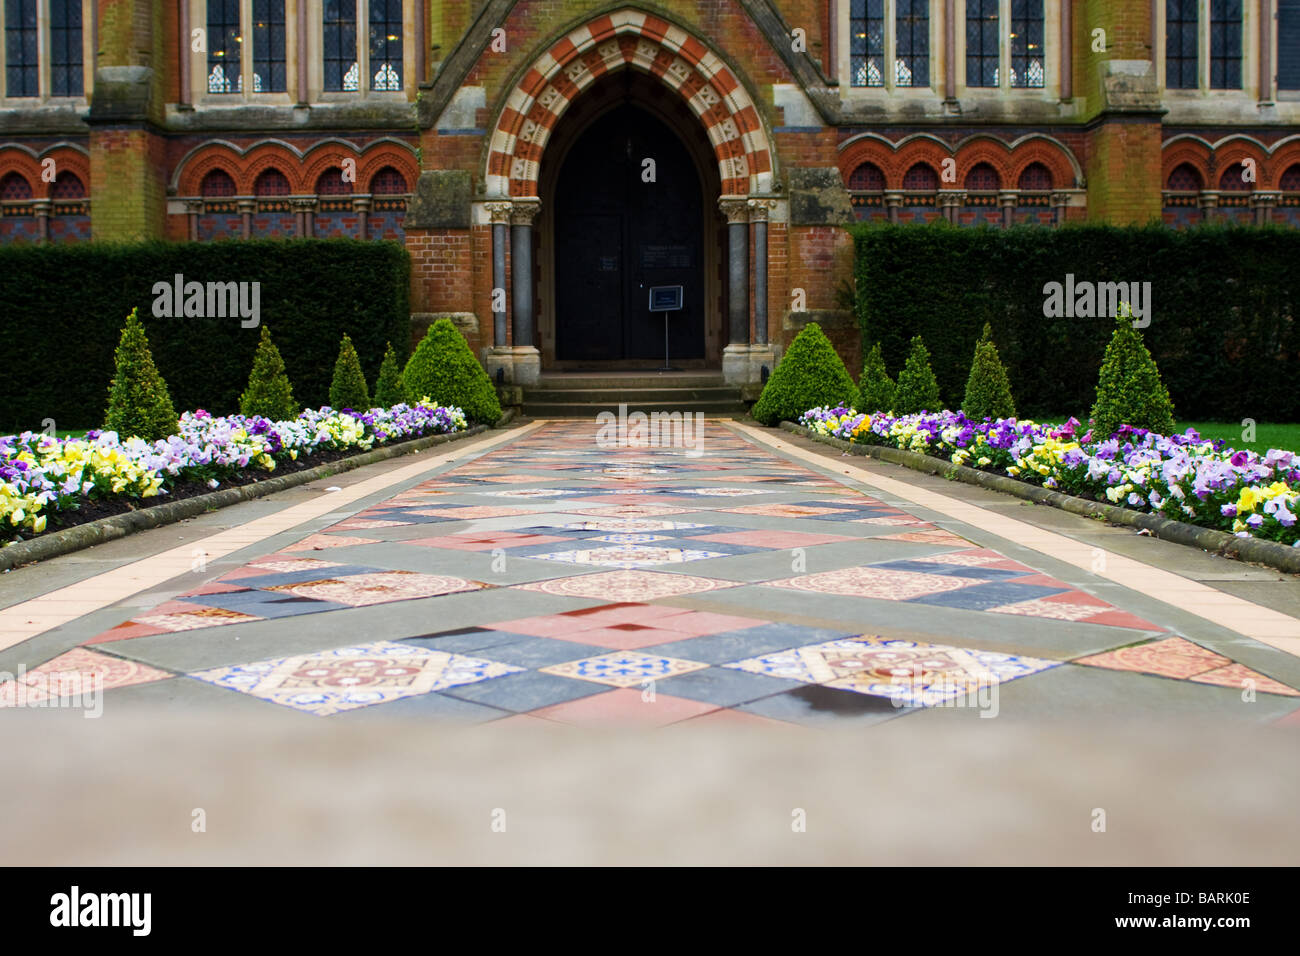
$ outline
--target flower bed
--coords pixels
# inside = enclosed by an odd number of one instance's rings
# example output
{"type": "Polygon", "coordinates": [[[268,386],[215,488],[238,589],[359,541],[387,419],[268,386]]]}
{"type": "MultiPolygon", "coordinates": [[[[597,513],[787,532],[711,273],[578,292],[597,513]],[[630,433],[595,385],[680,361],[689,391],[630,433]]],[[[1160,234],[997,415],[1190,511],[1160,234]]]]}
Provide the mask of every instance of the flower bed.
{"type": "Polygon", "coordinates": [[[79,523],[107,502],[125,511],[138,500],[218,488],[222,483],[245,483],[290,462],[297,463],[313,458],[329,459],[395,441],[464,430],[468,425],[461,409],[422,401],[412,406],[402,404],[361,414],[324,408],[306,411],[288,422],[239,416],[215,417],[202,410],[181,415],[179,433],[153,443],[136,438],[121,440],[116,433],[91,431],[82,439],[60,439],[32,432],[0,437],[0,529],[9,540],[36,535],[54,527],[79,523]]]}
{"type": "Polygon", "coordinates": [[[997,473],[1066,493],[1244,536],[1252,536],[1300,547],[1296,513],[1300,505],[1300,454],[1273,448],[1265,454],[1228,448],[1222,441],[1203,440],[1192,428],[1182,435],[1165,436],[1126,426],[1104,441],[1093,441],[1091,434],[1077,435],[1083,427],[1075,418],[1056,426],[1015,419],[976,422],[954,411],[901,416],[878,413],[869,416],[843,406],[814,408],[803,414],[799,423],[821,434],[857,443],[886,446],[918,452],[980,470],[997,473]]]}

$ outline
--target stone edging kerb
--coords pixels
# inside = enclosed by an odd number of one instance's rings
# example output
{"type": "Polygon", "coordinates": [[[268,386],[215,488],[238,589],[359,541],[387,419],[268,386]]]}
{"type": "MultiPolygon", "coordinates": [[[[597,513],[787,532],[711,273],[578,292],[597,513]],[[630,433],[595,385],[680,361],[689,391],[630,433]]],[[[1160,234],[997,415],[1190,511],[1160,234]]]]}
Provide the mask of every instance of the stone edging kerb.
{"type": "Polygon", "coordinates": [[[120,538],[136,532],[170,524],[214,510],[312,482],[316,480],[484,432],[489,426],[477,425],[464,431],[434,435],[376,448],[364,453],[315,466],[295,473],[269,477],[250,484],[222,489],[211,493],[167,502],[59,530],[35,539],[19,542],[0,548],[0,574],[23,565],[52,558],[120,538]]]}
{"type": "Polygon", "coordinates": [[[1146,530],[1161,539],[1198,548],[1216,554],[1265,565],[1292,574],[1300,574],[1300,550],[1277,542],[1253,538],[1241,538],[1226,532],[1194,525],[1057,492],[1010,477],[988,473],[921,453],[883,446],[865,445],[818,434],[803,426],[790,422],[782,422],[781,429],[853,453],[990,489],[1087,517],[1101,518],[1113,524],[1146,530]]]}

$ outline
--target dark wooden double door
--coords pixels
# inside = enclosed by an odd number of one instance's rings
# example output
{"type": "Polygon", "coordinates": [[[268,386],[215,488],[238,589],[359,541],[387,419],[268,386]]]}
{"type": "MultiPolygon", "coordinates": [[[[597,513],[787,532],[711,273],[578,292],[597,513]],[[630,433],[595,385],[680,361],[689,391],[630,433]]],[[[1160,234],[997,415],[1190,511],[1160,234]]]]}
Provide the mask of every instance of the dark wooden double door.
{"type": "Polygon", "coordinates": [[[700,177],[686,148],[668,126],[647,111],[625,104],[603,115],[582,133],[566,157],[558,179],[555,207],[556,359],[569,362],[660,360],[665,356],[664,315],[648,311],[650,286],[683,285],[684,308],[668,315],[669,360],[704,358],[703,214],[700,177]],[[646,160],[653,160],[653,178],[648,174],[646,160]]]}

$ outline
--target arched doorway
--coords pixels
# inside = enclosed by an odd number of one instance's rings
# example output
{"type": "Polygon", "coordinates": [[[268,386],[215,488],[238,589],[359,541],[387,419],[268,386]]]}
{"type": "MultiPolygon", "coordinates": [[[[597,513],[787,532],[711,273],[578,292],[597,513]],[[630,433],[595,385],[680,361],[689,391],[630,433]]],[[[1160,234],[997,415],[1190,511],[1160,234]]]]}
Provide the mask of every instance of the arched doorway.
{"type": "MultiPolygon", "coordinates": [[[[553,179],[551,244],[553,264],[553,356],[556,367],[579,367],[590,363],[651,366],[664,359],[664,315],[648,311],[649,287],[664,285],[683,286],[683,309],[668,316],[668,352],[672,362],[704,363],[710,331],[717,332],[719,309],[708,310],[706,260],[711,263],[718,236],[697,159],[663,115],[624,96],[607,103],[597,94],[594,107],[574,124],[578,129],[567,148],[557,149],[556,170],[544,170],[543,184],[553,179]]],[[[617,79],[625,94],[632,78],[627,72],[617,79]]]]}

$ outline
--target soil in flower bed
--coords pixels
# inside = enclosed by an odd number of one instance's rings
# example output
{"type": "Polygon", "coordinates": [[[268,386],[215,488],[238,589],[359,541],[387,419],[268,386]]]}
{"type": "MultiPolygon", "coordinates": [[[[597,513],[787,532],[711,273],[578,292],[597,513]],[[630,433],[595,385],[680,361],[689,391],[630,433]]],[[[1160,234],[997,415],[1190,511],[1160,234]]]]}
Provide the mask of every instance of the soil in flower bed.
{"type": "Polygon", "coordinates": [[[338,460],[364,453],[362,448],[320,450],[310,456],[301,455],[295,460],[277,461],[275,471],[252,471],[225,478],[215,489],[202,481],[185,481],[175,483],[163,494],[147,498],[125,498],[83,501],[76,510],[49,512],[45,532],[38,534],[29,533],[14,537],[11,541],[39,539],[57,531],[125,513],[144,510],[174,501],[186,499],[229,488],[256,484],[267,479],[298,472],[338,460]]]}

